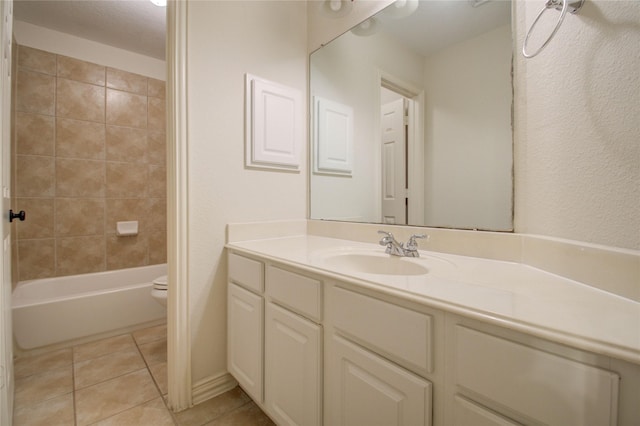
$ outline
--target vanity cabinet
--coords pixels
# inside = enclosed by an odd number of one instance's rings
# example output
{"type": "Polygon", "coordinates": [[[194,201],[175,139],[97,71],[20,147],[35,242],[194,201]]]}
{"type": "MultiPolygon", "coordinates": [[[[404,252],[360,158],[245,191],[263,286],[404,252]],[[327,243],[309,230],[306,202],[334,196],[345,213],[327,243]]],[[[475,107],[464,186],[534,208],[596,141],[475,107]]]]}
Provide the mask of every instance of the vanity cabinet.
{"type": "Polygon", "coordinates": [[[617,424],[618,395],[620,376],[614,372],[581,362],[593,357],[586,353],[544,342],[518,333],[501,330],[496,335],[481,325],[467,321],[459,324],[453,316],[448,325],[451,337],[448,358],[450,362],[449,381],[449,394],[452,425],[484,424],[491,425],[531,424],[612,426],[617,424]]]}
{"type": "Polygon", "coordinates": [[[321,316],[320,307],[321,281],[285,270],[272,265],[267,265],[266,293],[268,299],[265,316],[265,409],[279,425],[321,426],[322,422],[322,343],[323,335],[321,325],[314,321],[319,321],[321,316]]]}
{"type": "Polygon", "coordinates": [[[231,252],[228,259],[228,370],[252,399],[279,425],[321,426],[322,422],[322,358],[323,336],[321,323],[321,281],[313,278],[231,252]]]}
{"type": "Polygon", "coordinates": [[[263,355],[264,329],[263,325],[264,311],[264,299],[262,295],[264,276],[264,263],[234,254],[229,254],[229,282],[227,296],[227,362],[229,371],[253,400],[260,403],[263,401],[263,355]]]}
{"type": "Polygon", "coordinates": [[[357,425],[432,425],[432,383],[423,377],[433,373],[433,331],[434,321],[433,316],[412,310],[338,286],[328,286],[327,322],[331,324],[332,332],[326,349],[325,384],[325,415],[328,424],[344,426],[357,425]]]}
{"type": "Polygon", "coordinates": [[[251,398],[279,425],[354,426],[367,425],[502,426],[525,425],[635,425],[640,414],[636,396],[640,393],[640,366],[577,349],[456,313],[431,307],[420,301],[347,280],[343,280],[258,257],[248,257],[229,251],[228,315],[228,369],[251,398]]]}

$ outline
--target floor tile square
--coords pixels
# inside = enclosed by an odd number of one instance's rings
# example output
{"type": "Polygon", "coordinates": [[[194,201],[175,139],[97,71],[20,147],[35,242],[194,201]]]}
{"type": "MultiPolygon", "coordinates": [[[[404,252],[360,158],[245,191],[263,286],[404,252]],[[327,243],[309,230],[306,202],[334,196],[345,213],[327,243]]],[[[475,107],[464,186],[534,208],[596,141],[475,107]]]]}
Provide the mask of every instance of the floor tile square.
{"type": "Polygon", "coordinates": [[[84,361],[74,363],[74,384],[76,390],[117,377],[127,373],[145,368],[145,364],[138,350],[135,348],[112,353],[84,361]]]}
{"type": "Polygon", "coordinates": [[[167,336],[167,328],[166,324],[140,330],[132,333],[133,338],[138,345],[141,345],[153,342],[157,340],[166,340],[167,336]]]}
{"type": "Polygon", "coordinates": [[[74,414],[73,393],[67,393],[67,394],[52,398],[42,402],[31,405],[16,407],[13,414],[13,426],[48,426],[52,425],[61,426],[74,426],[74,414]]]}
{"type": "Polygon", "coordinates": [[[141,405],[134,407],[101,421],[94,423],[94,426],[119,426],[132,425],[141,426],[145,425],[152,426],[171,426],[175,425],[174,421],[169,411],[165,405],[162,398],[160,397],[141,405]]]}
{"type": "Polygon", "coordinates": [[[135,342],[130,334],[126,334],[83,344],[73,347],[73,361],[76,362],[83,361],[105,355],[111,353],[131,349],[135,349],[135,342]]]}
{"type": "Polygon", "coordinates": [[[206,426],[275,426],[275,423],[265,414],[261,410],[253,401],[252,401],[235,410],[205,425],[206,426]]]}
{"type": "Polygon", "coordinates": [[[72,365],[69,366],[36,374],[21,378],[15,380],[14,409],[22,408],[23,406],[35,404],[73,391],[72,365]]]}
{"type": "Polygon", "coordinates": [[[235,388],[216,397],[201,403],[191,408],[174,414],[179,426],[200,426],[208,422],[218,418],[231,411],[244,405],[251,400],[239,387],[235,388]]]}
{"type": "Polygon", "coordinates": [[[149,366],[160,363],[167,363],[167,341],[165,337],[164,339],[149,343],[138,346],[143,356],[145,361],[149,366]]]}
{"type": "Polygon", "coordinates": [[[78,426],[84,426],[109,417],[161,396],[160,395],[147,369],[143,369],[91,386],[77,390],[75,399],[76,407],[76,421],[78,426]]]}
{"type": "Polygon", "coordinates": [[[162,395],[166,395],[168,392],[168,384],[167,367],[167,363],[159,363],[157,364],[153,364],[148,367],[156,384],[160,390],[162,395]]]}
{"type": "Polygon", "coordinates": [[[41,354],[16,358],[14,362],[14,377],[19,378],[51,370],[57,369],[71,365],[73,361],[71,348],[67,348],[41,354]]]}

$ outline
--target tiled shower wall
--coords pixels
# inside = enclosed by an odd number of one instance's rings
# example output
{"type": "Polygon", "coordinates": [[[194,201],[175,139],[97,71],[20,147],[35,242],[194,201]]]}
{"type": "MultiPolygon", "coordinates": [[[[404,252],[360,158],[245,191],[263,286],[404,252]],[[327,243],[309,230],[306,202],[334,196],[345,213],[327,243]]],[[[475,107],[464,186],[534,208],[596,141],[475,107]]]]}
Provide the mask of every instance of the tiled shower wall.
{"type": "Polygon", "coordinates": [[[16,131],[17,161],[15,178],[18,210],[25,210],[27,219],[17,225],[19,280],[70,275],[126,268],[166,262],[165,91],[165,85],[163,81],[23,46],[18,46],[18,60],[16,108],[16,131]],[[120,237],[116,235],[116,221],[138,220],[139,232],[137,236],[120,237]]]}

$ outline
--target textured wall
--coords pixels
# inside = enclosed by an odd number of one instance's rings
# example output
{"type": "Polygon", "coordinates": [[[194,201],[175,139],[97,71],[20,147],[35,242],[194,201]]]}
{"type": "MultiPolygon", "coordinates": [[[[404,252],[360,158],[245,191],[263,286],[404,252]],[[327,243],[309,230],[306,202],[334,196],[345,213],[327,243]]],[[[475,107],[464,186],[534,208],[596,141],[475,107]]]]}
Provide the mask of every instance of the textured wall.
{"type": "Polygon", "coordinates": [[[281,219],[302,219],[306,217],[307,195],[307,168],[304,162],[299,173],[244,169],[244,74],[248,73],[298,89],[302,93],[304,106],[307,98],[306,3],[298,1],[195,1],[188,4],[188,146],[189,268],[190,329],[192,333],[192,374],[194,383],[226,372],[226,257],[224,251],[227,223],[281,219]]]}
{"type": "MultiPolygon", "coordinates": [[[[518,232],[552,236],[625,248],[640,249],[640,56],[640,1],[599,1],[586,1],[577,15],[568,15],[552,42],[536,57],[525,60],[519,52],[525,32],[543,5],[543,1],[517,1],[515,9],[517,40],[515,84],[516,90],[515,225],[518,232]]],[[[548,34],[549,25],[541,25],[536,36],[548,34]]],[[[557,12],[551,10],[545,18],[550,18],[546,24],[557,18],[557,12]]]]}
{"type": "Polygon", "coordinates": [[[166,262],[166,202],[164,82],[112,68],[20,45],[18,55],[16,107],[16,149],[17,155],[16,180],[17,208],[27,212],[27,220],[17,225],[18,249],[18,272],[20,280],[111,270],[166,262]],[[132,237],[116,237],[115,223],[123,220],[139,220],[140,234],[132,237]]]}

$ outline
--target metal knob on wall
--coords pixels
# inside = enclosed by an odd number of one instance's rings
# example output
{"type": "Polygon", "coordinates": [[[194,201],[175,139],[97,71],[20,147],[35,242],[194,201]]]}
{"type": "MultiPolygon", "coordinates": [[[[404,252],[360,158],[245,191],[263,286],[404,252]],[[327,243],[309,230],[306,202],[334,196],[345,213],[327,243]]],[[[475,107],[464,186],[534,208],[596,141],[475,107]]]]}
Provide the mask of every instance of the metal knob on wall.
{"type": "Polygon", "coordinates": [[[21,212],[15,213],[12,211],[14,210],[9,210],[9,222],[13,222],[14,219],[19,219],[20,221],[24,221],[26,217],[26,214],[24,210],[19,211],[21,212]]]}

